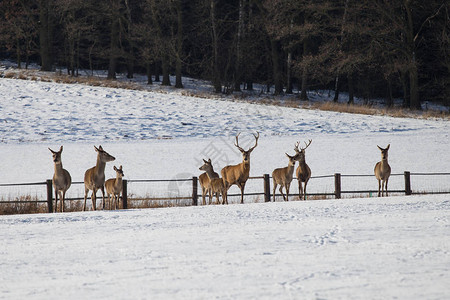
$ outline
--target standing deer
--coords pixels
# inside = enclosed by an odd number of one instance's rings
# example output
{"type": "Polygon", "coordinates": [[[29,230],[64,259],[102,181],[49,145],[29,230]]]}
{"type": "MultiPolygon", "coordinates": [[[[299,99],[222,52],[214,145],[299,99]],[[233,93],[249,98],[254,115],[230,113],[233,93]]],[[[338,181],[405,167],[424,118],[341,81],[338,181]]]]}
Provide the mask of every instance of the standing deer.
{"type": "Polygon", "coordinates": [[[98,148],[94,146],[95,150],[97,153],[97,161],[96,166],[89,169],[85,172],[84,180],[85,188],[84,202],[83,211],[87,210],[86,209],[86,201],[88,194],[89,190],[93,191],[91,196],[92,202],[93,210],[96,210],[96,193],[99,188],[102,192],[102,196],[103,204],[102,202],[103,209],[105,206],[105,193],[104,188],[105,178],[104,169],[105,171],[106,162],[114,161],[115,158],[102,149],[102,145],[98,148]]]}
{"type": "Polygon", "coordinates": [[[388,146],[384,149],[377,145],[377,146],[381,152],[381,161],[376,163],[374,170],[375,175],[378,181],[378,197],[383,196],[384,191],[388,197],[388,193],[387,189],[388,185],[388,180],[391,173],[391,168],[389,164],[388,163],[388,152],[390,145],[389,143],[388,146]]]}
{"type": "Polygon", "coordinates": [[[246,151],[240,147],[238,141],[238,137],[240,133],[236,136],[236,140],[235,145],[243,155],[243,160],[240,164],[236,165],[232,165],[224,167],[221,171],[222,178],[224,182],[226,192],[232,185],[236,184],[240,188],[241,192],[241,204],[243,204],[243,200],[245,184],[249,177],[250,165],[250,155],[257,145],[259,137],[259,132],[257,132],[257,135],[253,134],[255,138],[255,145],[246,151]]]}
{"type": "Polygon", "coordinates": [[[109,204],[109,208],[112,209],[111,199],[114,204],[114,210],[116,210],[118,206],[120,209],[120,202],[119,204],[120,196],[121,191],[122,193],[123,185],[123,181],[122,179],[124,175],[121,164],[119,168],[118,167],[117,169],[115,165],[113,168],[116,173],[116,178],[112,178],[108,179],[105,183],[105,187],[107,195],[108,202],[109,204]]]}
{"type": "Polygon", "coordinates": [[[62,164],[61,155],[63,150],[63,146],[61,146],[59,151],[54,151],[48,147],[52,154],[54,165],[53,185],[55,192],[55,201],[54,212],[58,211],[57,210],[57,206],[58,196],[59,196],[61,204],[60,205],[60,211],[64,213],[64,205],[65,195],[66,191],[70,188],[72,180],[70,175],[68,171],[63,168],[62,164]]]}
{"type": "Polygon", "coordinates": [[[199,169],[205,171],[209,181],[209,204],[211,204],[213,195],[215,194],[217,199],[217,204],[220,204],[219,197],[221,194],[222,196],[222,204],[228,204],[227,199],[225,187],[223,181],[219,176],[214,170],[210,159],[207,161],[203,159],[204,163],[199,169]]]}
{"type": "Polygon", "coordinates": [[[293,174],[295,163],[299,156],[297,155],[291,156],[285,153],[289,160],[288,166],[283,168],[279,168],[275,169],[272,173],[273,183],[273,200],[275,203],[275,197],[276,189],[277,185],[281,185],[280,186],[279,190],[282,195],[284,200],[288,202],[289,191],[291,182],[293,178],[293,174]],[[286,191],[286,197],[283,193],[283,186],[286,191]]]}
{"type": "Polygon", "coordinates": [[[299,166],[297,167],[296,174],[298,182],[299,190],[299,199],[302,200],[306,200],[306,187],[309,180],[311,176],[311,170],[307,164],[306,165],[305,156],[305,151],[309,146],[311,144],[312,140],[310,139],[307,144],[305,141],[305,147],[299,150],[298,145],[299,147],[299,142],[296,143],[295,146],[294,150],[296,151],[296,156],[298,156],[299,166]],[[304,182],[304,188],[302,188],[302,182],[304,182]]]}
{"type": "MultiPolygon", "coordinates": [[[[210,176],[208,176],[206,172],[204,173],[203,173],[199,176],[199,180],[202,190],[202,197],[203,205],[206,205],[206,200],[205,202],[206,194],[208,194],[210,198],[209,200],[209,204],[211,204],[211,197],[210,188],[211,190],[210,182],[210,176]]],[[[211,174],[212,176],[211,178],[219,178],[219,174],[213,171],[211,174]]],[[[203,170],[201,166],[199,170],[203,170]]],[[[206,162],[204,159],[203,161],[206,163],[206,162]]]]}

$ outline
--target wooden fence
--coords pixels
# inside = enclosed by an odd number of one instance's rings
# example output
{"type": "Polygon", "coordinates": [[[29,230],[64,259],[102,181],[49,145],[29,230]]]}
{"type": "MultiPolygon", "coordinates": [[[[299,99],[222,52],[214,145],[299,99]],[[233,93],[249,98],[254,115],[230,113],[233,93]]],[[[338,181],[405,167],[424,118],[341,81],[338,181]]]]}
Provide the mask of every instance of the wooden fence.
{"type": "MultiPolygon", "coordinates": [[[[199,198],[201,198],[200,190],[197,177],[185,179],[157,180],[123,180],[123,192],[122,201],[124,210],[128,208],[128,202],[134,199],[129,197],[128,188],[129,183],[141,183],[148,184],[161,182],[165,183],[170,182],[179,182],[190,183],[192,187],[192,193],[189,195],[173,197],[163,197],[153,198],[150,200],[164,201],[168,201],[184,199],[190,201],[190,205],[199,205],[199,198]]],[[[361,195],[362,194],[377,195],[378,189],[347,190],[342,188],[342,178],[355,178],[370,177],[374,178],[374,175],[344,175],[336,172],[334,175],[314,176],[310,178],[309,188],[313,181],[319,179],[334,179],[334,192],[307,193],[308,197],[318,196],[321,197],[331,197],[339,200],[345,194],[361,195]]],[[[428,190],[414,191],[411,184],[411,176],[450,176],[450,173],[413,173],[406,171],[401,174],[391,174],[390,179],[394,177],[403,176],[404,180],[404,185],[402,189],[398,189],[388,190],[389,193],[398,193],[406,195],[423,194],[450,194],[450,177],[448,183],[444,189],[439,191],[428,190]]],[[[53,193],[52,180],[50,179],[43,182],[7,184],[0,184],[0,187],[46,186],[46,192],[47,198],[39,200],[4,200],[0,201],[0,205],[4,204],[25,203],[47,203],[49,212],[53,212],[53,193]]],[[[263,196],[264,202],[268,202],[272,201],[271,180],[269,173],[262,176],[250,177],[249,180],[262,180],[261,187],[262,192],[246,193],[243,196],[263,196]]],[[[75,201],[84,200],[83,196],[76,198],[66,198],[65,201],[75,201]]],[[[235,197],[240,196],[240,194],[229,194],[228,197],[235,197]]],[[[84,184],[83,182],[73,182],[72,185],[79,185],[84,184]]],[[[297,185],[295,177],[290,187],[297,185]]],[[[291,194],[288,196],[297,196],[298,194],[291,194]]],[[[374,186],[377,186],[375,179],[374,186]]]]}

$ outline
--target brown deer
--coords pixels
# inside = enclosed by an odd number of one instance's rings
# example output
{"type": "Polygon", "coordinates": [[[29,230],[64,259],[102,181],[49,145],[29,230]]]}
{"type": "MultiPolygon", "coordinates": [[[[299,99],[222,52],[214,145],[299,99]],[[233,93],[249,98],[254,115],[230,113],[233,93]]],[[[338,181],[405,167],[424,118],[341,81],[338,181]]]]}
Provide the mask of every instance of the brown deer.
{"type": "Polygon", "coordinates": [[[378,197],[383,196],[384,192],[386,193],[386,196],[388,196],[388,190],[387,192],[388,184],[388,180],[391,173],[391,168],[389,164],[388,163],[388,152],[390,145],[389,143],[388,146],[384,149],[377,145],[377,146],[381,152],[381,161],[376,163],[374,170],[375,175],[378,181],[378,197]]]}
{"type": "Polygon", "coordinates": [[[275,197],[276,189],[277,185],[281,185],[280,186],[279,190],[282,195],[284,200],[288,202],[289,191],[291,182],[293,178],[293,173],[296,160],[300,157],[297,155],[291,156],[285,153],[289,160],[288,166],[283,168],[279,168],[275,169],[272,173],[273,185],[273,202],[275,202],[275,197]],[[286,191],[286,197],[283,193],[283,186],[286,191]]]}
{"type": "Polygon", "coordinates": [[[226,192],[232,185],[236,184],[240,188],[241,192],[241,204],[244,204],[243,200],[245,184],[249,177],[250,165],[250,153],[254,150],[258,143],[259,136],[259,132],[257,132],[257,135],[253,134],[255,138],[255,145],[246,151],[240,147],[238,141],[238,137],[240,133],[236,136],[236,140],[235,145],[243,155],[243,160],[240,164],[236,165],[232,165],[224,167],[221,171],[222,178],[224,182],[226,192]]]}
{"type": "MultiPolygon", "coordinates": [[[[203,205],[206,205],[206,200],[205,202],[206,195],[207,193],[210,197],[209,204],[211,204],[210,181],[210,179],[206,172],[200,175],[199,178],[200,185],[202,189],[202,197],[203,205]]],[[[219,174],[215,172],[213,172],[212,175],[215,178],[219,178],[219,174]]],[[[206,162],[204,159],[203,161],[206,163],[206,162]]],[[[202,170],[201,167],[200,170],[202,170]]]]}
{"type": "Polygon", "coordinates": [[[213,195],[216,194],[217,204],[220,204],[219,197],[221,194],[222,196],[222,204],[228,204],[227,199],[225,187],[223,181],[219,176],[214,170],[210,159],[207,161],[203,159],[204,163],[199,169],[205,171],[209,181],[209,204],[211,204],[213,195]]]}
{"type": "Polygon", "coordinates": [[[305,141],[305,147],[299,150],[298,145],[299,147],[299,142],[296,143],[295,146],[294,150],[296,151],[296,156],[298,156],[297,160],[299,161],[299,166],[297,167],[296,174],[298,182],[299,190],[299,199],[302,200],[306,200],[306,187],[309,180],[311,176],[311,170],[307,164],[306,165],[305,156],[305,151],[310,145],[312,141],[311,139],[310,139],[307,144],[305,141]],[[302,189],[302,182],[304,182],[304,186],[302,189]]]}
{"type": "Polygon", "coordinates": [[[97,153],[97,161],[96,166],[89,169],[85,172],[84,180],[85,188],[84,202],[83,211],[87,210],[86,209],[86,201],[88,194],[89,190],[93,190],[91,198],[93,210],[96,210],[96,193],[99,188],[102,193],[102,201],[103,199],[102,207],[105,208],[105,193],[104,188],[105,178],[104,169],[105,171],[106,162],[114,161],[115,158],[102,149],[102,145],[98,148],[94,146],[95,150],[97,153]]]}
{"type": "Polygon", "coordinates": [[[124,175],[122,167],[122,165],[120,165],[119,169],[118,167],[117,169],[115,165],[113,168],[116,173],[116,178],[111,178],[107,180],[106,179],[105,186],[106,192],[109,205],[109,208],[112,209],[112,203],[110,202],[113,202],[114,206],[114,210],[116,210],[118,206],[120,209],[120,204],[119,202],[120,198],[120,194],[122,191],[123,185],[123,181],[122,179],[124,175]]]}
{"type": "Polygon", "coordinates": [[[63,168],[62,164],[61,155],[63,150],[63,146],[61,146],[59,151],[54,151],[48,147],[52,154],[54,165],[53,185],[55,192],[55,201],[54,212],[57,212],[57,207],[58,195],[60,199],[60,211],[64,213],[64,203],[66,191],[70,188],[72,180],[70,175],[68,171],[63,168]]]}

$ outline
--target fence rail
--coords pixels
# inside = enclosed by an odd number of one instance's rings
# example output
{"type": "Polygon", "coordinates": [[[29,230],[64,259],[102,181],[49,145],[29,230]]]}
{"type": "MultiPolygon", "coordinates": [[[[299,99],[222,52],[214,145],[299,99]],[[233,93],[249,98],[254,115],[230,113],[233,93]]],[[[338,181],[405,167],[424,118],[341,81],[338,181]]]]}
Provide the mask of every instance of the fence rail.
{"type": "MultiPolygon", "coordinates": [[[[199,194],[198,183],[198,178],[194,176],[193,178],[177,179],[151,179],[129,180],[123,180],[123,192],[122,201],[124,209],[128,208],[128,201],[134,201],[150,200],[153,201],[170,201],[187,200],[191,201],[191,205],[198,205],[199,194]],[[191,195],[187,195],[167,197],[152,197],[148,198],[138,197],[133,198],[129,197],[128,186],[131,183],[149,183],[186,182],[191,184],[192,191],[191,195]]],[[[342,178],[353,178],[374,177],[374,175],[358,174],[344,174],[336,173],[332,175],[313,176],[310,180],[334,178],[334,192],[317,192],[307,193],[308,197],[315,196],[341,198],[343,194],[378,194],[378,189],[368,189],[354,190],[342,189],[342,178]]],[[[391,174],[391,178],[403,176],[404,180],[404,184],[402,189],[392,189],[387,191],[390,193],[410,195],[419,194],[450,194],[450,179],[448,186],[445,187],[446,190],[435,191],[429,190],[412,190],[411,181],[411,177],[428,176],[450,176],[450,173],[442,173],[434,172],[426,173],[405,171],[404,173],[395,174],[391,174]]],[[[47,203],[49,212],[53,212],[53,193],[52,180],[49,179],[44,182],[6,184],[0,184],[0,187],[41,186],[46,186],[46,191],[47,199],[25,200],[1,200],[0,205],[4,204],[31,203],[47,203]]],[[[269,174],[265,174],[262,176],[252,176],[248,180],[263,180],[262,192],[249,192],[244,194],[244,196],[263,196],[264,202],[268,202],[272,200],[271,182],[269,174]]],[[[73,198],[66,198],[65,201],[75,201],[84,200],[84,197],[77,197],[73,198]]],[[[237,197],[241,194],[229,194],[228,197],[237,197]]],[[[72,185],[80,185],[84,182],[73,182],[72,185]]],[[[297,194],[290,193],[289,196],[297,196],[297,194]]],[[[281,196],[281,194],[277,194],[274,196],[281,196]]],[[[296,178],[292,181],[295,182],[296,178]]]]}

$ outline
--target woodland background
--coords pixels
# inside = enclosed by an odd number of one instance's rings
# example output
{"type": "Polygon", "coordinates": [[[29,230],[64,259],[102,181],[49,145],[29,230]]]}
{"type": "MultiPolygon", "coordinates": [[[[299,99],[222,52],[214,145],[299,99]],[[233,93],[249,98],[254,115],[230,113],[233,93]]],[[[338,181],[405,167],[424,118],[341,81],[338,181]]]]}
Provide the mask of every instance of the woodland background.
{"type": "Polygon", "coordinates": [[[1,0],[0,5],[0,59],[16,61],[19,67],[27,67],[32,62],[39,62],[43,71],[52,71],[57,68],[66,69],[70,76],[78,76],[82,70],[108,69],[108,79],[115,79],[117,72],[125,72],[130,79],[136,73],[147,73],[149,85],[158,80],[164,85],[171,85],[169,75],[176,74],[175,88],[183,88],[182,75],[210,80],[217,93],[233,93],[245,89],[253,89],[253,83],[265,84],[265,93],[284,94],[298,90],[300,100],[307,100],[307,90],[322,89],[334,90],[336,102],[340,91],[348,93],[348,102],[352,103],[355,96],[365,98],[384,98],[387,107],[393,106],[393,98],[403,98],[403,106],[418,110],[423,100],[450,105],[450,2],[443,0],[338,0],[194,0],[1,0]]]}

